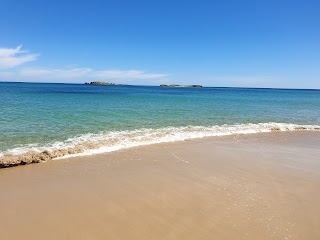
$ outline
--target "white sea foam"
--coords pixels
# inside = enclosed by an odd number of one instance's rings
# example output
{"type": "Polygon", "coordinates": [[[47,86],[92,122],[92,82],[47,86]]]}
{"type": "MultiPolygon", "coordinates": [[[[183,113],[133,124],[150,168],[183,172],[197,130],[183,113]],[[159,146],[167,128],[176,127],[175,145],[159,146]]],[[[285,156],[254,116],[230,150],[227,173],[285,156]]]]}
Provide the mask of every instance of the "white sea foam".
{"type": "Polygon", "coordinates": [[[249,124],[228,125],[204,126],[170,127],[155,129],[141,129],[130,131],[114,131],[96,134],[86,134],[72,138],[70,138],[63,142],[56,142],[50,145],[40,147],[35,145],[28,146],[23,148],[17,148],[0,153],[0,157],[2,160],[8,156],[21,156],[25,154],[42,154],[44,151],[51,152],[49,159],[57,159],[74,156],[80,156],[104,153],[144,145],[169,142],[182,141],[191,139],[215,136],[220,136],[240,134],[250,134],[264,132],[279,131],[320,130],[320,125],[302,125],[282,123],[261,123],[253,124],[249,124]]]}

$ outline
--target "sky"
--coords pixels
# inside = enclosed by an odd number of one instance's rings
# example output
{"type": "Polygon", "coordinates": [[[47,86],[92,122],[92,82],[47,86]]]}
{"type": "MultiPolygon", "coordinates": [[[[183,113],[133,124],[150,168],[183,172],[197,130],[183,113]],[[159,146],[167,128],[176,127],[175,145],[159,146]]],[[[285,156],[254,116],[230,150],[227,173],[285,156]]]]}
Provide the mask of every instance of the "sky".
{"type": "Polygon", "coordinates": [[[314,0],[213,0],[209,1],[169,0],[150,1],[144,0],[89,0],[57,0],[53,1],[17,0],[0,0],[0,81],[83,83],[87,81],[104,81],[127,84],[148,85],[158,85],[162,83],[191,84],[200,84],[205,86],[230,87],[316,88],[320,90],[320,0],[314,0]]]}

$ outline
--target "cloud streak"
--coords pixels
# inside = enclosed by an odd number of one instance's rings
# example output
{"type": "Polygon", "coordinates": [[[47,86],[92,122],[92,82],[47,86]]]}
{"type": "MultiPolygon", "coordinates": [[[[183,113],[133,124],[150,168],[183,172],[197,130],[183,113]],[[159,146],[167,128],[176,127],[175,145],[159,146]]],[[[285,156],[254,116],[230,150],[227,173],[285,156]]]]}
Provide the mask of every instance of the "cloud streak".
{"type": "Polygon", "coordinates": [[[117,70],[96,70],[89,68],[84,68],[62,69],[56,69],[34,68],[26,68],[28,69],[23,69],[18,73],[22,76],[27,77],[41,77],[47,79],[72,79],[83,78],[106,79],[151,79],[160,78],[168,76],[167,74],[146,73],[142,71],[136,70],[129,70],[125,71],[117,70]]]}
{"type": "Polygon", "coordinates": [[[106,78],[125,79],[153,79],[167,77],[168,75],[169,74],[165,74],[147,73],[142,71],[136,70],[123,71],[115,70],[107,70],[105,71],[95,71],[93,74],[94,77],[101,78],[106,78]]]}
{"type": "Polygon", "coordinates": [[[22,46],[23,45],[20,45],[15,48],[0,48],[0,69],[9,69],[23,64],[27,62],[35,61],[39,55],[35,54],[29,53],[26,51],[21,50],[22,46]]]}
{"type": "Polygon", "coordinates": [[[155,84],[161,81],[166,80],[164,79],[170,75],[166,74],[156,73],[151,73],[139,70],[130,70],[106,69],[98,70],[91,68],[78,68],[74,67],[70,68],[41,68],[37,67],[31,68],[25,68],[17,67],[25,63],[37,60],[38,55],[22,50],[22,45],[20,45],[15,48],[0,48],[0,81],[34,82],[78,83],[82,83],[90,81],[106,81],[118,83],[136,83],[149,85],[155,84]]]}
{"type": "Polygon", "coordinates": [[[46,82],[79,83],[83,83],[89,81],[108,81],[118,83],[124,83],[137,82],[143,84],[153,84],[154,82],[161,81],[165,78],[169,76],[168,74],[152,73],[142,71],[138,70],[97,70],[90,68],[81,68],[61,69],[39,68],[23,68],[18,70],[9,72],[0,72],[0,80],[4,81],[41,82],[46,82]],[[152,83],[148,81],[153,80],[152,83]]]}

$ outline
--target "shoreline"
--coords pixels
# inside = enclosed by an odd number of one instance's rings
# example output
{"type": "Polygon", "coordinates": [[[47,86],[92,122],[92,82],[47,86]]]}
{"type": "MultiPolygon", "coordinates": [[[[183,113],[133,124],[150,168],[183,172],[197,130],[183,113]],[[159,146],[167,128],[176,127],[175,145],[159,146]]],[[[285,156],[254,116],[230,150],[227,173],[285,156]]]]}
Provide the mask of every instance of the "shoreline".
{"type": "Polygon", "coordinates": [[[16,153],[16,149],[10,150],[0,154],[0,169],[5,168],[44,162],[57,159],[72,157],[92,155],[116,151],[140,146],[183,141],[194,139],[198,139],[210,137],[217,137],[237,135],[256,134],[271,132],[285,132],[314,131],[320,130],[320,125],[305,125],[281,123],[259,123],[255,124],[219,125],[209,127],[203,126],[171,127],[156,129],[140,129],[129,131],[123,131],[109,132],[98,134],[86,134],[76,137],[70,138],[64,142],[56,142],[45,147],[31,148],[22,148],[16,153]]]}
{"type": "Polygon", "coordinates": [[[301,132],[278,132],[244,135],[225,136],[217,138],[204,138],[172,143],[164,143],[137,147],[104,154],[69,158],[21,167],[0,169],[0,187],[1,191],[0,206],[0,228],[3,239],[103,239],[213,239],[320,239],[320,160],[320,132],[301,132]]]}

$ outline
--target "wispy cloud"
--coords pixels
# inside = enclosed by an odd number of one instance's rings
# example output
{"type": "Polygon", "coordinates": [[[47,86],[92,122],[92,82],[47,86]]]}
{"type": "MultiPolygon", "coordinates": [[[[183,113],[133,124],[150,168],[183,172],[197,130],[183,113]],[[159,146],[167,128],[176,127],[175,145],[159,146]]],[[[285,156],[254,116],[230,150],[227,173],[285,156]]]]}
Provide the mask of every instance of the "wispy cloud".
{"type": "Polygon", "coordinates": [[[91,74],[95,77],[100,78],[107,78],[126,79],[151,79],[167,77],[169,75],[167,74],[147,73],[142,71],[136,70],[121,71],[117,70],[108,70],[104,71],[95,71],[91,74]]]}
{"type": "Polygon", "coordinates": [[[158,84],[158,82],[162,81],[169,75],[160,73],[150,73],[145,71],[137,70],[99,69],[100,70],[89,68],[79,68],[74,66],[70,66],[65,68],[42,68],[36,67],[34,68],[16,67],[28,62],[37,60],[38,55],[22,50],[22,44],[17,47],[15,48],[0,48],[0,81],[43,82],[54,82],[77,83],[81,83],[89,81],[108,81],[118,83],[137,83],[150,85],[154,84],[158,84]]]}
{"type": "Polygon", "coordinates": [[[21,81],[25,82],[29,81],[34,82],[54,82],[77,83],[81,83],[89,81],[108,81],[118,83],[131,83],[131,82],[150,85],[157,84],[162,81],[169,76],[168,74],[152,73],[147,72],[138,70],[97,70],[90,68],[74,68],[62,69],[40,68],[24,68],[14,71],[8,72],[0,72],[0,80],[7,81],[21,81]]]}
{"type": "Polygon", "coordinates": [[[0,48],[0,69],[6,69],[13,68],[22,64],[28,62],[36,60],[38,56],[37,54],[33,54],[23,50],[21,50],[22,46],[23,45],[20,45],[15,48],[0,48]]]}
{"type": "Polygon", "coordinates": [[[17,74],[22,78],[27,78],[38,80],[36,79],[49,80],[58,80],[56,81],[75,79],[86,77],[91,74],[93,70],[89,68],[84,68],[64,69],[59,69],[39,68],[24,68],[17,72],[17,74]]]}

